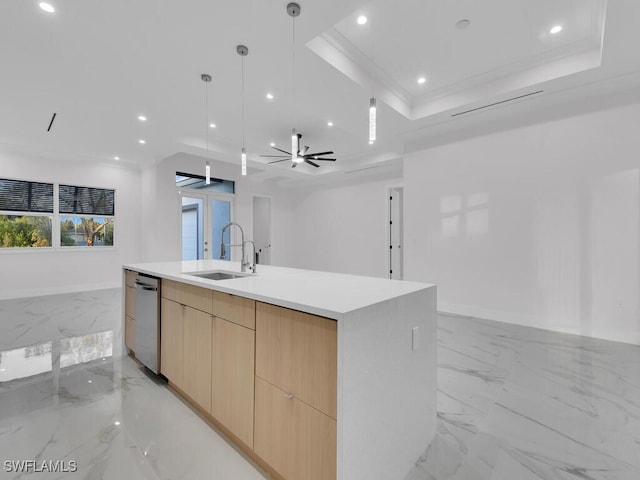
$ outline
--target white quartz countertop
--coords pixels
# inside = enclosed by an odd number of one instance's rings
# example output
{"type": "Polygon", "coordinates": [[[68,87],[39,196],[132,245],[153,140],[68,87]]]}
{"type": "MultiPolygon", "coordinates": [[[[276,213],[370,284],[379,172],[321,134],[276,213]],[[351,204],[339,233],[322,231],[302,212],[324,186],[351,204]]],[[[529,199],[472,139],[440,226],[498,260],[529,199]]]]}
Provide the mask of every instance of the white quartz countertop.
{"type": "Polygon", "coordinates": [[[430,284],[333,273],[262,265],[258,265],[257,273],[246,277],[224,280],[211,280],[190,275],[184,273],[203,272],[218,270],[233,272],[240,272],[240,263],[217,260],[195,260],[195,261],[128,264],[124,268],[146,274],[215,290],[339,320],[344,314],[435,286],[430,284]]]}

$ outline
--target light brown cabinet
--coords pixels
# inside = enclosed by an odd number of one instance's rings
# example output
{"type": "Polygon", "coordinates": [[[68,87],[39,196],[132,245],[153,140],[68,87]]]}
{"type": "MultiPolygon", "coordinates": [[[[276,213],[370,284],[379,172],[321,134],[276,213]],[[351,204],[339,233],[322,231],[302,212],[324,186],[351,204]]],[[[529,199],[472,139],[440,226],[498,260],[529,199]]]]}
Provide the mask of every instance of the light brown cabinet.
{"type": "Polygon", "coordinates": [[[135,284],[135,280],[137,273],[132,271],[126,270],[125,273],[125,285],[124,289],[125,303],[125,320],[124,324],[125,328],[124,334],[126,347],[133,351],[135,347],[135,301],[136,295],[135,284]]]}
{"type": "Polygon", "coordinates": [[[332,480],[336,478],[336,421],[280,389],[256,376],[255,438],[254,451],[287,480],[332,480]]]}
{"type": "Polygon", "coordinates": [[[258,302],[256,309],[256,375],[287,392],[292,393],[295,397],[335,419],[337,415],[337,321],[293,310],[258,302]]]}
{"type": "Polygon", "coordinates": [[[166,377],[175,385],[179,388],[183,390],[183,342],[184,338],[183,331],[183,319],[185,306],[165,298],[161,298],[161,354],[160,371],[166,377]]]}
{"type": "Polygon", "coordinates": [[[332,480],[336,479],[337,407],[337,321],[224,293],[164,280],[161,305],[161,372],[178,389],[236,439],[241,447],[263,465],[287,480],[332,480]]]}
{"type": "Polygon", "coordinates": [[[212,315],[187,306],[184,308],[183,323],[183,333],[184,337],[182,370],[183,383],[182,390],[200,406],[206,411],[210,411],[211,405],[212,329],[213,319],[212,315]]]}
{"type": "Polygon", "coordinates": [[[211,415],[224,425],[228,430],[249,447],[253,449],[254,389],[254,361],[255,331],[214,316],[213,325],[213,344],[211,390],[211,415]]]}
{"type": "Polygon", "coordinates": [[[331,480],[336,478],[337,357],[337,321],[288,309],[258,302],[256,306],[256,359],[254,451],[286,479],[331,480]]]}

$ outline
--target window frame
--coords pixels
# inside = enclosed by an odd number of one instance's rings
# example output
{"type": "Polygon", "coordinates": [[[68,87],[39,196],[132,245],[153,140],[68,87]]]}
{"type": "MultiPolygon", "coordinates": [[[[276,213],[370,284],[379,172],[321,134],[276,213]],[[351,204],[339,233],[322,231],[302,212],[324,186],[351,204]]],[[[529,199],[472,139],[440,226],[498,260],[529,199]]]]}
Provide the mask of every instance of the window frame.
{"type": "Polygon", "coordinates": [[[102,252],[109,251],[115,251],[117,248],[117,230],[116,226],[118,214],[117,201],[118,190],[115,188],[92,186],[84,184],[78,184],[71,182],[28,180],[17,178],[2,177],[2,179],[29,182],[53,184],[53,212],[29,212],[0,210],[0,215],[15,216],[24,216],[49,217],[51,222],[51,245],[47,247],[8,247],[4,248],[0,247],[0,255],[5,254],[20,254],[42,252],[65,252],[98,251],[102,252]],[[92,247],[75,245],[73,246],[63,246],[61,243],[61,222],[63,217],[90,218],[98,218],[113,219],[113,245],[92,247]],[[69,186],[109,190],[113,191],[114,198],[113,215],[89,214],[59,213],[59,188],[60,184],[69,186]]]}

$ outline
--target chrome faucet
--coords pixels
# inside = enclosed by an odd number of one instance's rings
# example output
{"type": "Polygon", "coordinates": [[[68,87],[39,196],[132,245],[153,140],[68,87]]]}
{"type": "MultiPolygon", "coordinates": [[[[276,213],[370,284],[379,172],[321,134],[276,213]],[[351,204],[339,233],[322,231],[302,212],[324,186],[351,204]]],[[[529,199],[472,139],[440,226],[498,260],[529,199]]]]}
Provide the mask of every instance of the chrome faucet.
{"type": "Polygon", "coordinates": [[[256,263],[255,259],[256,255],[256,247],[255,243],[251,240],[246,240],[248,241],[244,242],[245,245],[250,243],[253,247],[253,262],[252,262],[247,259],[247,264],[250,270],[254,273],[256,273],[257,266],[256,263]]]}
{"type": "Polygon", "coordinates": [[[242,227],[238,223],[234,222],[230,222],[222,228],[221,237],[221,250],[220,259],[225,261],[226,257],[226,247],[241,247],[241,272],[245,272],[247,264],[245,261],[245,246],[244,233],[242,227]],[[240,230],[241,234],[241,244],[237,244],[231,245],[232,244],[225,245],[224,240],[224,234],[228,228],[233,225],[237,226],[240,230]]]}

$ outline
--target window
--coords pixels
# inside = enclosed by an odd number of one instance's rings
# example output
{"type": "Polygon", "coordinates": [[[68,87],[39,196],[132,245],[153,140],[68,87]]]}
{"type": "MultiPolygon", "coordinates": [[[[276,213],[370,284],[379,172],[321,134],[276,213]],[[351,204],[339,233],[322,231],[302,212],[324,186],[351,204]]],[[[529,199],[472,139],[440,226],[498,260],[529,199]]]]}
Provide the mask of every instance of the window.
{"type": "Polygon", "coordinates": [[[59,214],[73,214],[68,216],[60,216],[60,246],[65,247],[83,247],[114,246],[114,212],[115,194],[114,190],[66,185],[59,185],[59,214]]]}
{"type": "Polygon", "coordinates": [[[7,179],[0,179],[0,248],[110,247],[114,245],[115,201],[115,190],[107,189],[7,179]]]}
{"type": "Polygon", "coordinates": [[[231,193],[231,194],[235,193],[235,182],[231,180],[220,179],[211,177],[209,186],[207,185],[204,176],[182,172],[176,172],[176,187],[189,189],[204,190],[210,192],[231,193]]]}
{"type": "Polygon", "coordinates": [[[6,179],[0,179],[0,248],[40,248],[52,246],[52,216],[54,209],[54,203],[53,184],[6,179]]]}

